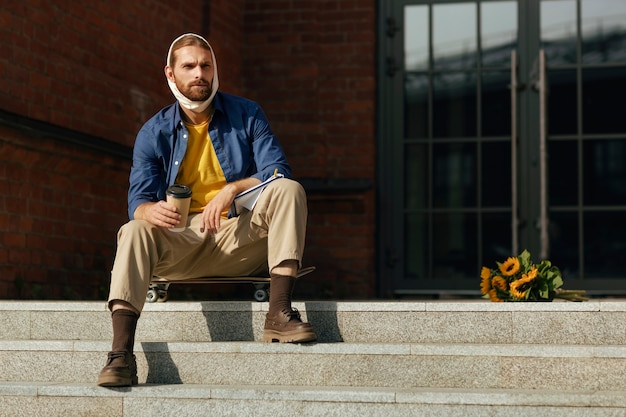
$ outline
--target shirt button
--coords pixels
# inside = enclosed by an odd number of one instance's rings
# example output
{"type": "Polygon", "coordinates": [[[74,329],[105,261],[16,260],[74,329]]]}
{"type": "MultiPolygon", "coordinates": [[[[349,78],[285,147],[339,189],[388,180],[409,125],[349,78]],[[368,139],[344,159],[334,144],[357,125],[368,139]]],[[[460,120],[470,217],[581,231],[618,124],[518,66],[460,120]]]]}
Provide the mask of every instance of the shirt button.
{"type": "Polygon", "coordinates": [[[179,163],[179,161],[175,161],[175,165],[178,165],[179,163]]]}
{"type": "Polygon", "coordinates": [[[187,135],[185,134],[184,133],[183,138],[187,138],[187,135]]]}

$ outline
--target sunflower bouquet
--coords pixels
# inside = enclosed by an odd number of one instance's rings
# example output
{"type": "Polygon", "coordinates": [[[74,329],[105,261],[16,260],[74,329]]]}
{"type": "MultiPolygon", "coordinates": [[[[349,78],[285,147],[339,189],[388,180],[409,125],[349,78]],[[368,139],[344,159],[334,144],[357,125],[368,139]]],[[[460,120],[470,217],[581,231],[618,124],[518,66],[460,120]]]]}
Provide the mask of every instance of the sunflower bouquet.
{"type": "Polygon", "coordinates": [[[518,257],[509,257],[504,263],[496,262],[498,268],[492,269],[482,266],[481,275],[481,293],[492,301],[497,302],[509,301],[513,302],[520,301],[551,301],[555,298],[561,298],[573,301],[585,301],[585,291],[571,290],[564,290],[559,288],[564,284],[560,270],[548,260],[544,260],[537,264],[532,263],[530,253],[525,249],[518,257]]]}

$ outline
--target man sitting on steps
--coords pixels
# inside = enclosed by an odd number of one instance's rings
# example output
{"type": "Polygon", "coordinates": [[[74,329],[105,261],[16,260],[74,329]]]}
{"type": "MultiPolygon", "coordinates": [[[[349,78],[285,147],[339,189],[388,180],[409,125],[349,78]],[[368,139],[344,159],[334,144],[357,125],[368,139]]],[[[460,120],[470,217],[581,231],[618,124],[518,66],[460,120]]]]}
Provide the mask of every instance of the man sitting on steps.
{"type": "Polygon", "coordinates": [[[130,221],[119,229],[116,256],[112,271],[108,305],[112,315],[113,336],[112,349],[96,383],[101,386],[127,386],[137,384],[136,362],[133,353],[136,325],[143,307],[151,278],[155,275],[171,280],[218,276],[238,276],[257,275],[269,269],[271,277],[269,307],[265,323],[263,340],[293,343],[315,341],[316,335],[311,325],[303,322],[291,302],[297,271],[301,266],[306,231],[307,205],[305,192],[300,184],[288,178],[291,172],[281,147],[260,107],[247,99],[219,92],[217,65],[212,48],[204,38],[195,34],[184,34],[173,41],[168,52],[165,75],[177,102],[161,110],[147,122],[138,133],[134,147],[128,197],[130,221]],[[286,177],[268,184],[252,211],[245,211],[237,217],[228,218],[228,210],[237,194],[271,177],[276,171],[286,177]],[[181,217],[176,208],[165,201],[166,188],[175,183],[191,187],[192,197],[187,225],[178,225],[181,217]],[[182,232],[176,233],[168,229],[187,226],[182,232]]]}

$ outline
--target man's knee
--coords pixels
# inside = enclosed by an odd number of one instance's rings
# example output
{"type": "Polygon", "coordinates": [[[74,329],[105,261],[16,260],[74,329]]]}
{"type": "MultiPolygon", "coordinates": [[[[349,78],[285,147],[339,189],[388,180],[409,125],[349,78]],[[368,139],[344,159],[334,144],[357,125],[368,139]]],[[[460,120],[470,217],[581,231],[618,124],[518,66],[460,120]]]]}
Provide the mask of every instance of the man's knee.
{"type": "Polygon", "coordinates": [[[118,241],[125,238],[134,237],[140,237],[144,238],[147,237],[152,236],[157,227],[146,221],[142,220],[131,220],[125,224],[119,229],[118,234],[118,241]]]}
{"type": "Polygon", "coordinates": [[[306,201],[306,193],[302,185],[298,182],[294,180],[288,179],[280,179],[282,180],[272,182],[267,186],[272,188],[274,192],[288,197],[293,199],[296,201],[306,201]]]}

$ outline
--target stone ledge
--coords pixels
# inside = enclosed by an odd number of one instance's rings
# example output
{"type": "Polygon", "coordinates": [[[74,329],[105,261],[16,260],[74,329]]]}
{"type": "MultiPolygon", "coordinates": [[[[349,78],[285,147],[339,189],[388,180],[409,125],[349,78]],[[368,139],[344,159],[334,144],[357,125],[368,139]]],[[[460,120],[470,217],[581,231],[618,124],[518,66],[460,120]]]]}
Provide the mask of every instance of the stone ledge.
{"type": "MultiPolygon", "coordinates": [[[[294,307],[304,311],[351,312],[508,312],[595,312],[626,312],[626,300],[605,299],[582,302],[571,302],[560,300],[552,302],[494,303],[484,300],[472,300],[450,301],[446,300],[422,301],[303,301],[294,302],[294,307]]],[[[170,301],[165,303],[147,303],[143,312],[222,312],[226,311],[259,312],[267,312],[269,303],[238,301],[183,302],[170,301]]],[[[87,302],[79,301],[40,301],[0,300],[0,311],[39,311],[72,312],[108,312],[105,302],[91,301],[87,302]]]]}
{"type": "MultiPolygon", "coordinates": [[[[626,346],[570,345],[550,345],[548,350],[544,344],[463,344],[441,343],[404,343],[400,344],[368,343],[273,344],[257,342],[163,342],[137,341],[135,345],[135,353],[161,353],[174,354],[178,353],[219,354],[254,354],[333,355],[392,355],[437,356],[527,357],[540,358],[603,358],[626,359],[626,346]]],[[[60,341],[0,340],[0,352],[61,352],[106,353],[110,348],[110,341],[60,341]]]]}
{"type": "Polygon", "coordinates": [[[85,383],[0,382],[0,398],[4,396],[31,397],[106,397],[176,399],[201,399],[282,401],[405,404],[515,406],[588,407],[626,408],[626,391],[560,390],[475,389],[447,388],[398,388],[348,387],[336,386],[320,387],[259,385],[255,386],[229,386],[182,384],[141,384],[133,387],[115,388],[104,388],[85,383]]]}

